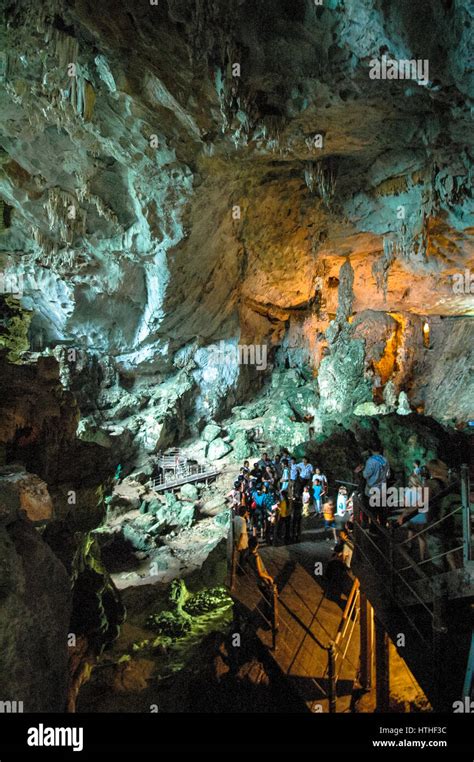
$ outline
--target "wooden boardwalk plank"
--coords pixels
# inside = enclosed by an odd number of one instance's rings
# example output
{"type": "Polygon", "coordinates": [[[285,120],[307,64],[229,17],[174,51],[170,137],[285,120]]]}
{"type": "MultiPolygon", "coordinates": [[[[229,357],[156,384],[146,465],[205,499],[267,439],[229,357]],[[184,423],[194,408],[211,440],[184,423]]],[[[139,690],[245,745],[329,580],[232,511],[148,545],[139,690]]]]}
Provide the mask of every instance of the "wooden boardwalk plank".
{"type": "MultiPolygon", "coordinates": [[[[336,638],[343,613],[343,602],[329,598],[325,586],[310,570],[321,555],[320,543],[308,543],[306,568],[296,559],[298,546],[267,547],[261,548],[260,554],[269,573],[273,576],[279,591],[279,629],[276,640],[276,649],[272,651],[272,634],[269,609],[263,598],[251,573],[236,576],[232,595],[237,602],[244,607],[254,623],[258,637],[269,652],[281,671],[289,677],[310,709],[315,702],[321,705],[323,712],[328,711],[328,661],[327,648],[336,638]]],[[[338,656],[337,667],[339,674],[337,711],[347,711],[350,705],[351,693],[358,669],[359,651],[359,628],[355,626],[345,661],[338,656]]]]}

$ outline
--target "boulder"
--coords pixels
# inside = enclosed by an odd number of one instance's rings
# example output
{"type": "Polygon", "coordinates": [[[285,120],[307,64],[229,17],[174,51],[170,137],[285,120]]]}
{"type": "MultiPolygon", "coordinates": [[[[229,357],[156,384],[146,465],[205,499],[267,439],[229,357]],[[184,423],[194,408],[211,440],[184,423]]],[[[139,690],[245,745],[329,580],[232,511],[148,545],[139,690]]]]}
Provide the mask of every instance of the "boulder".
{"type": "Polygon", "coordinates": [[[212,461],[220,459],[233,450],[232,446],[228,443],[220,439],[210,442],[207,453],[207,458],[212,461]]]}
{"type": "Polygon", "coordinates": [[[244,430],[236,432],[232,441],[233,453],[234,458],[238,461],[243,461],[259,454],[259,449],[255,442],[253,441],[251,432],[244,430]]]}
{"type": "Polygon", "coordinates": [[[194,501],[198,499],[199,494],[198,489],[195,484],[191,483],[183,484],[180,489],[180,493],[182,498],[187,500],[194,501]]]}
{"type": "Polygon", "coordinates": [[[208,423],[205,427],[202,433],[202,439],[208,443],[212,442],[219,437],[222,433],[221,427],[214,423],[208,423]]]}
{"type": "Polygon", "coordinates": [[[12,473],[9,466],[0,470],[0,521],[7,523],[16,516],[18,511],[24,511],[30,520],[34,522],[45,522],[53,517],[53,503],[46,483],[36,475],[28,473],[21,469],[15,469],[12,473]]]}

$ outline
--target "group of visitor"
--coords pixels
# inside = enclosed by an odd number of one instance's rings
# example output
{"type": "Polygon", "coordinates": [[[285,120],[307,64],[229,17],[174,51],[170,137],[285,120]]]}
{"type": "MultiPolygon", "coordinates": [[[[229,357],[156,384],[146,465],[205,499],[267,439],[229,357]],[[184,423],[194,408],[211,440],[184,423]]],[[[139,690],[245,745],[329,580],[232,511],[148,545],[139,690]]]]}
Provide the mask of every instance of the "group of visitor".
{"type": "Polygon", "coordinates": [[[347,488],[343,485],[339,488],[336,498],[330,495],[328,479],[319,466],[315,466],[305,457],[298,461],[284,450],[272,457],[265,451],[259,460],[251,463],[246,459],[240,469],[228,497],[234,513],[234,537],[237,550],[245,556],[248,550],[252,554],[260,541],[275,545],[280,543],[289,544],[300,540],[303,519],[313,516],[322,519],[327,541],[338,545],[337,521],[342,529],[344,525],[347,538],[350,534],[352,514],[347,488]]]}
{"type": "MultiPolygon", "coordinates": [[[[323,535],[346,566],[350,566],[353,547],[352,535],[354,510],[357,510],[357,519],[363,526],[375,529],[374,522],[384,526],[390,525],[408,528],[409,536],[417,536],[421,561],[426,557],[426,538],[421,529],[436,518],[433,512],[433,497],[448,485],[447,469],[441,461],[432,460],[425,465],[415,459],[402,502],[391,514],[384,499],[384,491],[391,477],[389,461],[375,444],[362,463],[353,470],[366,482],[349,495],[346,484],[341,484],[337,490],[330,490],[328,479],[321,467],[313,465],[306,456],[297,461],[286,449],[272,457],[265,451],[256,462],[244,461],[228,497],[232,506],[234,518],[234,540],[241,561],[258,557],[258,543],[264,541],[269,545],[286,544],[300,541],[303,520],[312,517],[322,520],[323,535]],[[380,503],[374,507],[369,498],[373,493],[377,489],[381,497],[380,503]],[[364,517],[362,505],[364,501],[370,512],[364,517]]],[[[449,548],[451,544],[448,537],[441,537],[442,544],[449,548]]],[[[263,579],[260,567],[256,564],[256,573],[263,579]]],[[[448,564],[452,566],[453,560],[448,555],[448,564]]],[[[449,524],[442,528],[445,534],[449,524]]]]}

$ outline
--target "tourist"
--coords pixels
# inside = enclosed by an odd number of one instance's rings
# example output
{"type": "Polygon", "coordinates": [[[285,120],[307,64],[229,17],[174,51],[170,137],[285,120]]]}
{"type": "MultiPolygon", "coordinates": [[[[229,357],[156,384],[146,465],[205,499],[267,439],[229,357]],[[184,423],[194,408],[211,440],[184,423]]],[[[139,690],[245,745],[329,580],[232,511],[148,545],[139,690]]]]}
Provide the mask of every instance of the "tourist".
{"type": "Polygon", "coordinates": [[[457,569],[459,562],[459,551],[455,550],[459,543],[455,536],[462,534],[462,528],[459,524],[456,531],[456,522],[461,519],[461,512],[448,516],[454,509],[460,505],[460,499],[458,494],[446,494],[442,496],[449,484],[449,469],[443,461],[436,459],[432,459],[425,464],[429,476],[424,482],[424,487],[427,492],[429,505],[428,518],[428,523],[434,525],[424,536],[430,535],[428,549],[432,557],[431,561],[438,572],[457,569]]]}
{"type": "Polygon", "coordinates": [[[258,552],[259,543],[257,537],[251,537],[248,542],[249,554],[249,562],[259,580],[266,585],[273,586],[274,582],[273,577],[268,573],[258,552]]]}
{"type": "Polygon", "coordinates": [[[263,492],[262,506],[263,510],[264,532],[267,544],[271,544],[274,533],[273,530],[275,525],[276,511],[278,507],[278,503],[275,497],[273,490],[270,486],[264,486],[263,492]]]}
{"type": "Polygon", "coordinates": [[[294,458],[291,458],[290,463],[290,480],[293,482],[297,480],[299,475],[299,472],[298,467],[294,458]]]}
{"type": "Polygon", "coordinates": [[[316,479],[320,480],[322,488],[322,497],[328,493],[328,481],[326,475],[324,475],[319,467],[316,467],[313,476],[313,484],[315,483],[316,479]]]}
{"type": "Polygon", "coordinates": [[[347,568],[351,568],[352,557],[354,549],[353,528],[353,524],[351,521],[347,521],[343,529],[340,534],[340,538],[343,544],[342,551],[342,560],[344,564],[347,568]]]}
{"type": "MultiPolygon", "coordinates": [[[[387,507],[383,503],[382,493],[387,484],[387,480],[390,475],[390,468],[387,459],[382,455],[380,446],[375,443],[370,452],[371,453],[367,460],[363,469],[362,474],[366,481],[365,494],[368,497],[375,495],[379,497],[376,513],[378,523],[385,525],[387,513],[387,507]]],[[[361,470],[359,466],[356,470],[361,470]]]]}
{"type": "Polygon", "coordinates": [[[265,521],[264,510],[264,495],[263,486],[253,492],[252,498],[254,506],[252,515],[254,532],[260,536],[263,540],[264,525],[265,521]]]}
{"type": "Polygon", "coordinates": [[[246,476],[248,476],[250,472],[249,464],[249,460],[245,460],[243,466],[243,470],[246,476]]]}
{"type": "Polygon", "coordinates": [[[310,489],[308,485],[303,487],[302,500],[302,515],[306,518],[310,516],[310,512],[311,496],[310,489]]]}
{"type": "Polygon", "coordinates": [[[282,460],[282,473],[280,483],[280,490],[283,492],[287,492],[289,483],[290,475],[289,462],[286,458],[282,460]]]}
{"type": "MultiPolygon", "coordinates": [[[[337,539],[335,517],[335,504],[333,499],[327,496],[323,504],[323,509],[324,523],[326,534],[328,529],[332,535],[334,543],[335,545],[337,543],[337,539]]],[[[330,537],[326,536],[326,541],[329,542],[330,541],[330,537]]]]}
{"type": "Polygon", "coordinates": [[[315,507],[316,514],[319,515],[321,514],[322,506],[323,489],[323,485],[320,479],[316,479],[313,483],[313,495],[315,507]]]}
{"type": "Polygon", "coordinates": [[[417,476],[415,477],[420,477],[421,475],[422,465],[420,460],[414,460],[413,471],[413,475],[417,476]]]}
{"type": "Polygon", "coordinates": [[[257,482],[261,480],[261,475],[262,473],[258,462],[253,464],[253,468],[250,472],[250,476],[256,480],[257,482]]]}
{"type": "Polygon", "coordinates": [[[271,466],[271,461],[268,455],[268,453],[264,452],[262,456],[258,462],[258,466],[262,472],[264,472],[267,466],[271,466]]]}
{"type": "Polygon", "coordinates": [[[348,494],[347,488],[343,485],[341,485],[338,491],[336,513],[339,518],[344,518],[347,510],[348,494]]]}
{"type": "Polygon", "coordinates": [[[273,486],[275,483],[275,474],[271,466],[267,465],[264,470],[262,479],[263,478],[264,482],[273,486]]]}
{"type": "Polygon", "coordinates": [[[283,471],[283,463],[281,458],[280,455],[276,455],[275,459],[274,459],[272,464],[274,473],[275,475],[275,480],[278,484],[281,480],[283,471]]]}
{"type": "Polygon", "coordinates": [[[231,507],[233,511],[236,511],[239,506],[241,501],[240,482],[236,481],[234,484],[233,489],[228,493],[226,497],[230,502],[231,507]]]}
{"type": "Polygon", "coordinates": [[[313,466],[309,462],[308,458],[304,457],[302,461],[297,466],[299,473],[301,479],[303,483],[303,487],[310,484],[313,473],[313,466]]]}
{"type": "Polygon", "coordinates": [[[278,514],[277,535],[278,539],[282,540],[286,544],[290,543],[291,523],[291,507],[287,491],[282,490],[280,494],[280,498],[278,514]]]}
{"type": "MultiPolygon", "coordinates": [[[[414,534],[419,532],[428,524],[429,502],[420,500],[422,485],[421,478],[413,474],[409,477],[408,484],[408,488],[405,492],[404,509],[402,513],[397,520],[398,526],[406,525],[408,529],[408,537],[410,541],[413,538],[414,534]]],[[[425,560],[426,554],[426,540],[424,534],[418,536],[418,541],[420,556],[420,560],[425,560]]]]}
{"type": "Polygon", "coordinates": [[[301,530],[302,512],[302,495],[303,489],[301,481],[298,477],[295,481],[290,481],[289,490],[289,495],[292,517],[292,542],[299,542],[301,530]]]}
{"type": "Polygon", "coordinates": [[[235,553],[235,561],[237,569],[237,573],[242,574],[243,572],[243,568],[248,556],[249,541],[247,527],[247,521],[249,517],[248,511],[244,506],[240,506],[237,515],[234,516],[233,521],[233,526],[235,553]]]}

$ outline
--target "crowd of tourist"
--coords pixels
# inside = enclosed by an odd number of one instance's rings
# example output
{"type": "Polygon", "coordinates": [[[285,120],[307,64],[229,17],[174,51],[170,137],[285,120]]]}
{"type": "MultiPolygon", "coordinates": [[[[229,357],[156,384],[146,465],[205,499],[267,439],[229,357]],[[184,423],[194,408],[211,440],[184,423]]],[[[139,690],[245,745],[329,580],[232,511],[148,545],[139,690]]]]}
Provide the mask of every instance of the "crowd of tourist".
{"type": "Polygon", "coordinates": [[[386,498],[386,488],[391,476],[389,462],[376,445],[354,471],[354,479],[360,478],[359,485],[354,484],[355,490],[350,494],[345,482],[332,489],[327,477],[320,466],[314,465],[305,457],[297,461],[286,449],[272,457],[266,452],[255,462],[245,461],[240,469],[228,498],[232,507],[236,548],[243,559],[249,554],[255,553],[259,542],[274,545],[300,542],[303,521],[314,518],[311,524],[318,538],[324,537],[346,566],[350,566],[353,547],[352,537],[354,510],[363,526],[376,530],[373,522],[385,526],[389,525],[407,528],[410,537],[414,535],[418,538],[420,560],[426,558],[426,538],[420,530],[436,517],[430,509],[430,500],[448,483],[447,470],[442,461],[431,461],[424,466],[418,459],[414,461],[407,487],[403,488],[402,497],[394,511],[390,511],[386,498]],[[371,512],[362,515],[362,504],[371,512]]]}
{"type": "Polygon", "coordinates": [[[233,512],[234,536],[237,551],[242,555],[242,559],[256,551],[259,541],[274,545],[300,542],[303,520],[312,517],[321,522],[321,528],[327,542],[332,542],[333,551],[339,543],[346,565],[350,566],[352,519],[352,503],[346,487],[342,483],[335,496],[331,494],[328,479],[319,466],[313,466],[305,456],[299,462],[284,450],[272,458],[265,452],[258,461],[251,463],[245,460],[228,495],[233,512]]]}

